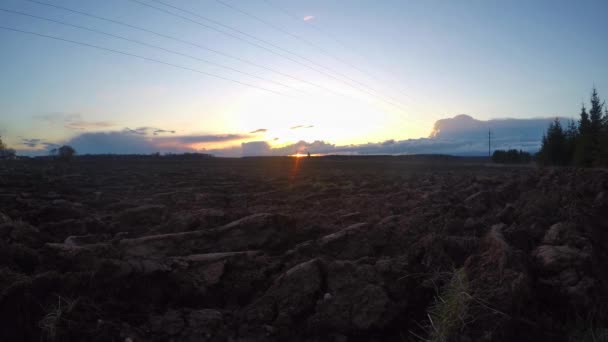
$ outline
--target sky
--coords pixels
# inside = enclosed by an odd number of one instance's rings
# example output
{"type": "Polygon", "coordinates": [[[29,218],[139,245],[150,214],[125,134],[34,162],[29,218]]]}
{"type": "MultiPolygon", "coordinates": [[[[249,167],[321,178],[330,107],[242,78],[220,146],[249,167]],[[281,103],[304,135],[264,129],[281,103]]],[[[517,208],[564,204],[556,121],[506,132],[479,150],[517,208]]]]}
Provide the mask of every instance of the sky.
{"type": "MultiPolygon", "coordinates": [[[[377,144],[410,141],[409,147],[447,137],[430,136],[438,120],[451,118],[466,123],[458,114],[467,114],[487,126],[503,122],[495,119],[512,118],[525,127],[539,124],[530,118],[575,117],[594,85],[602,95],[608,92],[608,1],[503,1],[307,0],[1,0],[0,10],[0,133],[7,144],[25,154],[41,154],[56,145],[70,143],[83,153],[148,153],[152,151],[208,151],[229,156],[287,153],[296,149],[327,146],[354,153],[377,144]],[[37,33],[47,37],[9,30],[5,28],[37,33]],[[42,5],[40,1],[74,11],[42,5]]],[[[477,139],[483,139],[481,130],[471,130],[477,139]]],[[[406,148],[394,153],[414,153],[416,149],[406,148]]],[[[522,135],[503,133],[521,142],[522,135]]],[[[509,125],[513,134],[523,130],[509,125]]]]}

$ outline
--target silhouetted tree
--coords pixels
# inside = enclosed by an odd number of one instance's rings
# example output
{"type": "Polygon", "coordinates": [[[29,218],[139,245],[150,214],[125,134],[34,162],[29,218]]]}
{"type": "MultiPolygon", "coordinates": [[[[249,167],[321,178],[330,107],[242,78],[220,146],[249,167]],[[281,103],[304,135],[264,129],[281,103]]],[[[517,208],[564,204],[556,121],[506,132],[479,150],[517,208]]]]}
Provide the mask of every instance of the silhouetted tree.
{"type": "Polygon", "coordinates": [[[556,118],[550,125],[545,135],[543,136],[540,150],[538,155],[540,163],[547,165],[566,165],[570,159],[567,153],[567,140],[564,131],[558,118],[556,118]]]}
{"type": "Polygon", "coordinates": [[[592,160],[592,164],[598,164],[600,160],[601,148],[601,136],[603,129],[603,111],[604,103],[600,99],[596,89],[593,87],[591,98],[591,107],[589,111],[589,115],[590,127],[589,131],[590,149],[591,149],[590,153],[592,160]]]}
{"type": "Polygon", "coordinates": [[[4,143],[0,136],[0,159],[13,159],[16,157],[16,153],[14,149],[8,148],[4,143]]]}
{"type": "Polygon", "coordinates": [[[521,150],[511,149],[507,151],[503,150],[495,150],[492,156],[492,161],[496,163],[511,164],[515,164],[528,163],[532,161],[532,156],[527,152],[521,150]]]}
{"type": "Polygon", "coordinates": [[[591,166],[593,161],[591,145],[591,122],[589,118],[589,114],[587,113],[585,105],[583,103],[581,110],[579,123],[578,130],[578,137],[575,148],[574,161],[576,165],[581,166],[591,166]]]}
{"type": "Polygon", "coordinates": [[[56,151],[57,157],[62,160],[67,161],[71,160],[76,153],[75,149],[73,147],[66,145],[59,147],[56,151]]]}
{"type": "Polygon", "coordinates": [[[576,149],[576,145],[579,138],[579,133],[577,125],[574,120],[570,120],[567,127],[565,131],[566,145],[566,155],[568,160],[568,164],[574,164],[574,158],[576,149]]]}

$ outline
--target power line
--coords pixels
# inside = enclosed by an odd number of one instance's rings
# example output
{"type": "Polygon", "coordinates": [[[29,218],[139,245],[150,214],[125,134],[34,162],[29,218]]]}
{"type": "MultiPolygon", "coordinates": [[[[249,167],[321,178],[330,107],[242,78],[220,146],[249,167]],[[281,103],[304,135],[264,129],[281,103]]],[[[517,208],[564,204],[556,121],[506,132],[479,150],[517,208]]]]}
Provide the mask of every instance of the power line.
{"type": "MultiPolygon", "coordinates": [[[[396,107],[405,110],[400,104],[385,99],[365,89],[353,85],[338,78],[331,74],[301,62],[293,58],[277,52],[264,46],[233,34],[198,21],[162,8],[137,0],[128,0],[139,4],[162,12],[196,24],[214,31],[224,34],[274,54],[317,72],[347,85],[357,90],[368,94],[388,104],[396,107]]],[[[231,27],[209,18],[200,15],[191,11],[177,7],[159,0],[150,0],[152,1],[202,19],[234,31],[280,50],[298,57],[311,63],[317,65],[316,63],[306,58],[293,53],[265,40],[256,37],[240,30],[231,27]]],[[[322,66],[320,67],[328,69],[322,66]]]]}
{"type": "MultiPolygon", "coordinates": [[[[221,0],[214,0],[224,6],[256,20],[280,32],[281,32],[315,48],[320,51],[325,55],[358,71],[365,74],[365,72],[350,63],[339,58],[329,52],[325,49],[299,35],[292,33],[253,14],[245,11],[237,7],[225,2],[221,0]]],[[[364,87],[366,87],[375,91],[374,89],[368,86],[341,73],[335,71],[333,72],[343,77],[364,87]]]]}
{"type": "Polygon", "coordinates": [[[84,16],[134,29],[168,39],[172,40],[216,53],[242,62],[251,65],[270,71],[289,78],[315,87],[326,91],[338,96],[344,97],[350,99],[356,99],[350,96],[326,87],[291,75],[238,57],[195,43],[178,38],[141,27],[120,21],[108,18],[62,6],[35,0],[24,0],[34,3],[81,15],[84,16]]]}
{"type": "Polygon", "coordinates": [[[178,38],[141,27],[116,20],[99,16],[89,13],[57,5],[34,0],[24,0],[34,3],[70,12],[119,25],[155,35],[161,37],[199,48],[205,50],[251,65],[289,78],[327,91],[333,92],[339,95],[343,95],[325,87],[294,76],[265,66],[260,64],[243,59],[237,56],[235,56],[195,43],[178,38]]]}
{"type": "MultiPolygon", "coordinates": [[[[378,81],[378,79],[348,62],[341,59],[333,55],[325,49],[306,39],[298,35],[292,33],[283,28],[278,26],[251,13],[241,9],[222,0],[214,0],[218,3],[226,7],[260,22],[276,30],[294,38],[307,44],[320,51],[325,55],[336,60],[337,61],[353,68],[364,74],[365,74],[378,81]]],[[[373,88],[334,70],[334,73],[377,93],[379,92],[373,88]]],[[[397,107],[400,109],[404,110],[399,101],[389,96],[385,95],[384,96],[393,102],[388,102],[378,96],[380,99],[397,107]]],[[[164,4],[171,7],[176,8],[176,7],[167,4],[159,0],[150,0],[152,1],[164,4]]],[[[377,96],[369,92],[364,91],[373,96],[377,96]]],[[[304,57],[294,54],[295,55],[306,60],[304,57]]],[[[322,67],[328,70],[328,68],[320,65],[322,67]]],[[[410,95],[405,95],[407,96],[411,99],[410,95]]]]}
{"type": "Polygon", "coordinates": [[[211,77],[220,79],[253,88],[276,94],[277,95],[288,97],[293,97],[286,94],[262,87],[218,75],[195,69],[159,60],[135,54],[88,43],[39,33],[35,32],[22,30],[10,27],[0,26],[0,29],[32,35],[41,37],[70,43],[84,46],[118,54],[128,56],[169,66],[198,73],[211,77]]]}
{"type": "MultiPolygon", "coordinates": [[[[352,51],[353,49],[339,39],[331,33],[323,29],[311,22],[307,22],[307,25],[316,30],[316,31],[329,38],[343,47],[352,51]]],[[[302,19],[300,18],[284,8],[280,6],[275,4],[269,0],[261,0],[269,6],[276,9],[297,21],[302,19]]],[[[376,76],[353,65],[345,62],[343,62],[364,74],[369,77],[377,81],[384,82],[384,81],[376,76]]],[[[400,93],[407,97],[412,104],[420,108],[422,106],[415,101],[409,94],[401,90],[399,90],[400,93]]],[[[432,116],[438,117],[436,114],[432,116]]],[[[361,56],[358,52],[357,55],[361,56]]],[[[219,2],[221,0],[215,0],[219,2]]]]}
{"type": "Polygon", "coordinates": [[[298,89],[282,83],[271,80],[227,66],[204,59],[165,48],[114,34],[95,29],[90,28],[61,21],[17,11],[0,8],[0,11],[2,11],[14,14],[31,17],[39,20],[43,20],[66,26],[75,28],[123,40],[144,46],[153,48],[174,54],[186,57],[225,69],[242,74],[261,80],[298,91],[302,91],[298,89]]]}
{"type": "Polygon", "coordinates": [[[67,26],[92,32],[135,43],[141,45],[157,49],[174,54],[186,57],[210,64],[215,66],[252,77],[261,80],[302,92],[304,91],[301,90],[280,82],[271,80],[246,72],[237,69],[204,59],[165,48],[155,45],[117,35],[102,31],[68,23],[48,18],[33,15],[21,12],[3,9],[0,9],[6,12],[32,17],[40,20],[44,20],[67,26]]]}
{"type": "MultiPolygon", "coordinates": [[[[85,16],[119,25],[155,35],[189,45],[216,53],[242,62],[251,65],[273,72],[297,81],[308,84],[336,95],[347,98],[351,100],[361,100],[351,96],[312,82],[291,75],[238,57],[189,41],[134,25],[120,21],[108,18],[62,6],[35,0],[24,0],[34,3],[85,16]]],[[[188,18],[145,3],[140,4],[157,9],[168,14],[176,16],[203,26],[209,26],[188,18]]],[[[218,31],[250,44],[257,46],[263,49],[268,49],[258,44],[253,43],[232,34],[217,30],[218,31]]],[[[406,119],[399,115],[405,121],[411,121],[412,118],[406,119]]],[[[271,50],[267,50],[281,56],[283,56],[271,50]]],[[[139,3],[139,1],[131,0],[139,3]]],[[[210,25],[209,28],[214,29],[210,25]]],[[[413,121],[420,121],[415,119],[413,121]]],[[[394,104],[387,102],[392,105],[394,104]]]]}

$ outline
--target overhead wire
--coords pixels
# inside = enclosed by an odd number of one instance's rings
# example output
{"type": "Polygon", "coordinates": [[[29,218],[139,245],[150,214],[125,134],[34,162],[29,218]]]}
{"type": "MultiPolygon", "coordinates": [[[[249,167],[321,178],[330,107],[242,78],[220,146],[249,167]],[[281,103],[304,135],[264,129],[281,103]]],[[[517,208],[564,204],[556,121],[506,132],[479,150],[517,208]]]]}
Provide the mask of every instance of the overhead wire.
{"type": "MultiPolygon", "coordinates": [[[[327,72],[319,69],[279,52],[231,33],[190,18],[140,0],[127,0],[142,5],[196,24],[206,28],[231,37],[286,59],[345,84],[354,89],[365,93],[401,110],[406,110],[403,106],[391,100],[385,99],[364,88],[353,85],[327,72]]],[[[295,56],[304,60],[312,64],[317,65],[315,62],[291,52],[263,39],[254,36],[241,30],[229,26],[207,17],[203,16],[192,11],[175,6],[159,0],[149,0],[151,1],[182,12],[236,32],[240,34],[268,45],[276,49],[295,56]]]]}
{"type": "MultiPolygon", "coordinates": [[[[354,50],[349,46],[330,32],[327,31],[312,22],[307,21],[307,25],[315,30],[321,34],[327,37],[344,48],[352,52],[354,50]]],[[[297,21],[302,20],[298,16],[289,11],[283,7],[278,5],[274,3],[269,0],[261,0],[265,3],[270,7],[275,9],[283,13],[288,16],[297,21]]],[[[386,82],[386,81],[352,64],[342,61],[346,64],[350,66],[374,80],[381,82],[386,82]]],[[[416,101],[412,96],[402,90],[398,90],[399,94],[400,93],[409,99],[409,102],[420,109],[423,109],[423,106],[416,101]]],[[[360,54],[355,52],[358,56],[362,57],[360,54]]],[[[222,0],[214,0],[219,2],[222,0]]],[[[438,117],[436,114],[432,116],[438,117]]]]}
{"type": "MultiPolygon", "coordinates": [[[[350,95],[342,93],[326,87],[294,76],[265,66],[257,63],[246,60],[240,57],[228,54],[215,49],[211,48],[189,41],[145,28],[120,21],[73,9],[62,6],[35,0],[24,0],[34,3],[74,13],[131,28],[183,43],[216,53],[242,62],[251,65],[270,71],[289,78],[318,88],[346,98],[358,100],[350,95]]],[[[223,31],[201,23],[180,15],[142,2],[138,0],[129,0],[131,1],[145,5],[184,19],[198,24],[222,33],[227,34],[235,38],[257,46],[264,49],[266,48],[255,43],[250,42],[239,37],[223,31]]],[[[135,43],[148,45],[148,46],[167,51],[169,50],[161,47],[133,40],[129,40],[135,43]]],[[[381,99],[384,102],[404,110],[400,105],[381,99]]],[[[415,118],[405,118],[401,117],[406,122],[414,121],[421,122],[415,118]]],[[[168,65],[177,66],[166,62],[153,60],[168,65]]],[[[125,39],[125,37],[118,37],[114,35],[116,38],[125,39]]],[[[147,59],[143,56],[134,56],[137,57],[147,59]]],[[[151,0],[161,3],[163,1],[151,0]]],[[[237,83],[245,84],[243,82],[237,81],[237,83]]],[[[367,93],[373,96],[375,95],[368,92],[367,93]]],[[[101,32],[97,31],[97,33],[106,34],[101,32]]],[[[194,56],[185,55],[191,58],[194,56]]],[[[211,22],[218,23],[216,20],[211,22]]],[[[169,52],[176,53],[174,50],[169,52]]],[[[299,64],[303,64],[302,63],[295,61],[299,64]]],[[[236,32],[243,32],[238,30],[236,32]]],[[[182,54],[178,52],[176,54],[182,54]]],[[[200,72],[198,70],[193,71],[200,72]]]]}
{"type": "Polygon", "coordinates": [[[302,90],[295,88],[286,84],[271,80],[246,72],[201,58],[162,47],[118,35],[95,29],[65,22],[49,18],[12,10],[0,8],[0,11],[25,16],[58,24],[103,35],[148,47],[171,53],[177,55],[186,57],[212,65],[221,68],[242,74],[254,78],[277,85],[301,92],[304,92],[302,90]]]}
{"type": "MultiPolygon", "coordinates": [[[[35,0],[23,0],[54,8],[88,17],[112,23],[144,32],[192,46],[215,53],[219,55],[233,59],[244,63],[253,66],[269,71],[296,81],[310,85],[323,90],[332,92],[333,91],[323,86],[275,69],[229,54],[203,45],[165,34],[145,28],[120,21],[77,10],[63,6],[58,5],[35,0]]],[[[343,95],[342,93],[333,92],[339,95],[343,95]]]]}
{"type": "Polygon", "coordinates": [[[286,94],[269,89],[219,75],[195,69],[164,61],[135,54],[98,45],[50,35],[3,26],[0,26],[0,29],[32,35],[49,39],[66,42],[73,44],[80,45],[117,54],[128,56],[173,67],[194,72],[211,77],[220,79],[249,87],[254,88],[286,97],[293,97],[286,94]]]}

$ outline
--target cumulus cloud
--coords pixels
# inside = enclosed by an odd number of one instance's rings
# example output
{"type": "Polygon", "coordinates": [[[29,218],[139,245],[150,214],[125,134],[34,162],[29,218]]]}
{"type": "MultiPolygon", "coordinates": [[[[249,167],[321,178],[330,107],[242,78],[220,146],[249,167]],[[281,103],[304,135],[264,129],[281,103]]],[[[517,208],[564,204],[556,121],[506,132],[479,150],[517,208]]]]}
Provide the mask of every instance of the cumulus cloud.
{"type": "Polygon", "coordinates": [[[67,144],[75,148],[79,154],[146,154],[153,153],[158,151],[152,141],[140,135],[126,132],[96,132],[94,133],[86,133],[78,135],[67,142],[67,144]]]}
{"type": "MultiPolygon", "coordinates": [[[[494,119],[485,121],[475,119],[468,115],[458,115],[452,118],[443,119],[436,122],[433,130],[428,138],[397,140],[392,139],[375,143],[348,145],[336,145],[323,141],[315,141],[311,142],[301,141],[285,146],[273,148],[266,142],[260,141],[242,144],[240,155],[237,147],[231,147],[229,151],[217,150],[210,152],[220,156],[284,156],[298,153],[327,154],[369,155],[380,154],[448,154],[465,156],[488,155],[488,128],[492,133],[492,149],[520,149],[531,152],[538,152],[542,135],[553,118],[519,119],[494,119]]],[[[291,127],[297,129],[309,127],[302,125],[291,127]]],[[[567,120],[562,118],[562,123],[567,120]]]]}
{"type": "Polygon", "coordinates": [[[266,156],[271,155],[271,148],[267,141],[255,141],[253,142],[241,143],[242,151],[242,156],[266,156]]]}

